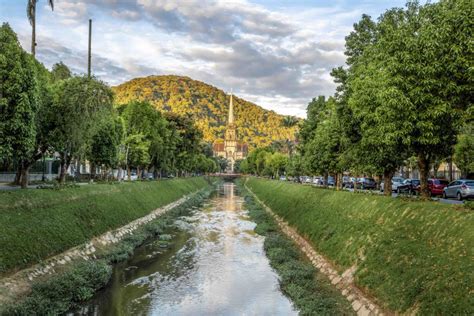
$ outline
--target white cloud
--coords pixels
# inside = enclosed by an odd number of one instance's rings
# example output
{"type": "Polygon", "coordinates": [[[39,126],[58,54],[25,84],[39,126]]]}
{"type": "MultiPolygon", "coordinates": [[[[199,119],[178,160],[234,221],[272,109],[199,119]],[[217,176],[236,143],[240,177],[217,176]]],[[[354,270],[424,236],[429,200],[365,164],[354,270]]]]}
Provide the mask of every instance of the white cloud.
{"type": "MultiPolygon", "coordinates": [[[[335,87],[329,74],[331,68],[345,64],[344,39],[364,10],[360,8],[346,9],[338,0],[332,7],[316,7],[271,9],[245,1],[203,0],[56,0],[54,13],[43,4],[38,21],[38,57],[48,65],[61,60],[77,72],[85,71],[87,43],[87,19],[93,18],[93,67],[95,74],[111,84],[116,84],[137,76],[170,73],[184,75],[213,84],[228,91],[232,87],[236,93],[258,104],[281,113],[304,116],[307,103],[315,96],[333,94],[335,87]]],[[[14,19],[24,45],[29,46],[27,22],[14,19]]]]}

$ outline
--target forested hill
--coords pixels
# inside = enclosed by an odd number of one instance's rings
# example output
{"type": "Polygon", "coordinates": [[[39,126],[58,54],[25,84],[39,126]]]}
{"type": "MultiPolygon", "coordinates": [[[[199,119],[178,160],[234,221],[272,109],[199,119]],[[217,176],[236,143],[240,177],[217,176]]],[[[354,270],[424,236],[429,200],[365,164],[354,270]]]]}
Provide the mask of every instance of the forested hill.
{"type": "MultiPolygon", "coordinates": [[[[223,137],[227,120],[229,99],[225,92],[211,85],[185,77],[170,75],[164,76],[151,76],[143,78],[137,78],[113,88],[116,94],[116,102],[122,104],[136,99],[148,101],[162,111],[170,111],[180,114],[191,114],[195,119],[197,127],[203,132],[205,141],[212,142],[223,137]]],[[[264,109],[252,103],[234,96],[235,117],[240,140],[248,143],[251,148],[269,145],[274,141],[284,141],[288,139],[294,140],[297,127],[284,127],[283,122],[285,116],[264,109]]]]}

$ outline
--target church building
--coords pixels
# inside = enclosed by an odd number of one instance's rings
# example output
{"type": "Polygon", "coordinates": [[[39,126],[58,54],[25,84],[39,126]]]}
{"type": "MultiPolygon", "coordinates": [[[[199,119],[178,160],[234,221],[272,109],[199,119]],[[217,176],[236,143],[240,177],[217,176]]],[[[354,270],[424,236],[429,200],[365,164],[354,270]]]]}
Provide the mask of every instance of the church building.
{"type": "Polygon", "coordinates": [[[225,133],[224,142],[220,141],[216,141],[213,145],[214,156],[226,158],[228,162],[227,172],[232,173],[234,172],[235,161],[243,159],[247,156],[248,150],[248,145],[240,142],[239,143],[236,129],[236,125],[234,119],[233,96],[231,93],[230,98],[229,109],[227,126],[225,133]]]}

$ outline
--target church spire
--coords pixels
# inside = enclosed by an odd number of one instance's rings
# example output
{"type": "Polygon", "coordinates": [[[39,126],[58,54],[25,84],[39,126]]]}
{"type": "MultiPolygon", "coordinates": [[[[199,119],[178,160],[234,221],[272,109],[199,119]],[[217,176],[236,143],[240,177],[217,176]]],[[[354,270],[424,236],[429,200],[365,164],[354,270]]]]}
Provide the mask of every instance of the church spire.
{"type": "Polygon", "coordinates": [[[233,95],[231,91],[230,98],[229,112],[228,123],[229,125],[234,124],[234,120],[233,103],[233,95]]]}

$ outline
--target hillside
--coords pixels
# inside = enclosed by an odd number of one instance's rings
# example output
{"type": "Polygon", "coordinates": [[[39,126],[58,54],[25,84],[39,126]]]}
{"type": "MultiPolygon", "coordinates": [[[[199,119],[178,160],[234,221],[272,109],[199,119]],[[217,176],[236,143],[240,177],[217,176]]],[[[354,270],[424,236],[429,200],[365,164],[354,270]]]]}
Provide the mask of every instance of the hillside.
{"type": "MultiPolygon", "coordinates": [[[[119,104],[130,102],[135,99],[149,101],[161,111],[169,111],[183,115],[190,114],[195,118],[197,127],[203,132],[205,141],[210,142],[223,138],[227,118],[229,99],[225,92],[213,86],[185,77],[169,75],[165,76],[151,76],[143,78],[137,78],[113,88],[116,94],[116,99],[119,104]]],[[[234,96],[234,102],[236,121],[240,140],[246,142],[252,148],[269,145],[274,141],[293,139],[296,131],[296,127],[283,127],[282,122],[284,116],[264,109],[252,103],[234,96]]]]}

